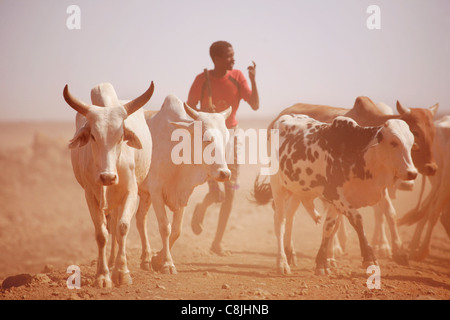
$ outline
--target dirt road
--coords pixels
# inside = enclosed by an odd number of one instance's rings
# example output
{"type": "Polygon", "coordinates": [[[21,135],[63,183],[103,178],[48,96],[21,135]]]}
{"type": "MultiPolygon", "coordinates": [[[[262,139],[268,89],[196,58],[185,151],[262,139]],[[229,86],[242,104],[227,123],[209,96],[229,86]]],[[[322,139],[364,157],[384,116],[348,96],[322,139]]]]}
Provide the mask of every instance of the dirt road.
{"type": "MultiPolygon", "coordinates": [[[[93,227],[81,187],[77,184],[72,172],[67,144],[74,131],[73,123],[2,123],[0,127],[0,200],[2,204],[0,211],[0,283],[11,275],[31,274],[30,282],[26,285],[0,291],[0,299],[77,299],[193,299],[283,300],[296,299],[450,299],[450,242],[441,225],[437,225],[432,240],[430,256],[422,262],[410,261],[409,266],[401,266],[386,258],[379,258],[381,277],[381,289],[368,290],[366,282],[369,276],[362,267],[356,233],[349,228],[349,238],[345,254],[338,258],[339,268],[330,276],[315,276],[314,271],[314,259],[320,244],[322,225],[316,225],[302,209],[298,211],[294,227],[294,242],[296,247],[298,264],[288,276],[277,275],[275,267],[276,249],[272,207],[257,207],[248,200],[259,166],[246,164],[242,169],[241,184],[225,236],[225,245],[233,254],[224,257],[211,254],[209,250],[215,231],[219,209],[218,204],[211,207],[205,219],[205,230],[200,236],[194,235],[189,225],[193,208],[207,190],[206,184],[197,188],[191,198],[185,214],[183,232],[173,249],[173,256],[178,272],[175,276],[139,270],[140,240],[133,221],[128,243],[128,259],[133,285],[102,290],[94,287],[96,250],[93,227]],[[79,266],[81,274],[81,289],[69,290],[66,281],[70,275],[65,271],[69,265],[79,266]]],[[[418,183],[414,192],[400,192],[394,203],[400,216],[416,204],[418,183]]],[[[152,248],[156,253],[162,246],[153,209],[150,209],[148,225],[152,248]]],[[[373,216],[371,208],[362,209],[369,242],[372,234],[373,216]]],[[[414,228],[403,227],[399,230],[406,246],[410,241],[414,228]]],[[[260,120],[254,123],[247,120],[241,123],[243,127],[264,127],[269,120],[260,120]]]]}

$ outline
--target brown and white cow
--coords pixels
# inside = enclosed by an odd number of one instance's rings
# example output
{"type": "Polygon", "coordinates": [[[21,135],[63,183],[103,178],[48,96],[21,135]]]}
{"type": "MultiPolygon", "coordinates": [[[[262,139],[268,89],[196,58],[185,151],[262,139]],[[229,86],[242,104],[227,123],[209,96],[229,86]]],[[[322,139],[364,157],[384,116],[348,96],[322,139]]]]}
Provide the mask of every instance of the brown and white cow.
{"type": "MultiPolygon", "coordinates": [[[[290,252],[291,239],[284,239],[284,233],[291,235],[293,216],[301,202],[312,216],[316,216],[313,200],[318,197],[331,205],[324,224],[322,243],[316,258],[316,273],[321,274],[329,272],[327,257],[330,241],[337,229],[338,214],[345,215],[358,234],[364,266],[376,264],[376,259],[365,235],[361,216],[357,209],[366,206],[373,205],[380,200],[381,191],[394,182],[396,178],[411,180],[416,178],[418,172],[411,161],[411,149],[415,139],[403,120],[388,120],[384,125],[372,127],[361,127],[353,120],[346,117],[337,117],[331,124],[323,123],[303,115],[283,115],[270,126],[274,129],[279,129],[280,145],[278,152],[279,164],[279,171],[270,177],[271,192],[274,200],[275,213],[274,222],[278,245],[277,269],[281,274],[290,273],[290,266],[285,252],[290,252]]],[[[259,205],[270,200],[264,192],[267,188],[264,184],[259,185],[255,182],[254,196],[259,205]]]]}
{"type": "Polygon", "coordinates": [[[202,184],[211,178],[220,181],[226,181],[230,179],[231,173],[227,166],[225,159],[225,147],[230,135],[224,123],[231,113],[231,107],[220,113],[210,113],[198,112],[181,102],[175,95],[168,95],[165,100],[160,111],[153,115],[148,114],[147,121],[152,137],[153,144],[151,164],[147,184],[151,194],[152,202],[158,222],[163,248],[152,260],[153,269],[165,273],[177,273],[170,251],[173,245],[180,235],[184,211],[190,197],[195,187],[202,184]],[[166,205],[173,213],[173,220],[171,225],[166,213],[166,205]],[[214,159],[207,161],[202,155],[214,153],[214,159]],[[180,148],[186,140],[185,149],[180,148]],[[184,159],[179,159],[178,155],[184,159]]]}
{"type": "MultiPolygon", "coordinates": [[[[421,174],[428,176],[433,176],[438,168],[433,157],[432,146],[435,134],[435,130],[433,118],[437,111],[438,103],[427,109],[421,108],[406,108],[397,100],[397,110],[400,115],[385,114],[367,97],[361,96],[356,98],[354,105],[352,109],[339,108],[323,105],[317,105],[300,103],[292,106],[282,111],[269,127],[280,117],[285,114],[305,114],[319,121],[330,123],[338,116],[346,116],[355,120],[359,125],[366,126],[376,126],[381,125],[390,119],[400,119],[405,121],[414,135],[415,141],[414,147],[411,152],[414,163],[421,174]]],[[[389,196],[388,190],[383,190],[383,195],[379,203],[375,205],[376,222],[377,226],[374,233],[374,246],[384,248],[383,255],[391,255],[391,250],[383,235],[382,229],[383,213],[387,221],[391,232],[392,244],[392,255],[394,260],[400,263],[407,263],[407,259],[397,227],[397,215],[395,209],[389,196]]]]}
{"type": "MultiPolygon", "coordinates": [[[[150,195],[143,182],[149,171],[151,156],[151,136],[145,120],[142,108],[152,96],[154,89],[153,81],[148,90],[141,96],[125,104],[120,103],[113,86],[107,82],[97,85],[91,91],[92,104],[88,105],[72,96],[66,84],[63,94],[66,102],[78,112],[76,116],[76,132],[70,143],[73,170],[78,183],[83,187],[90,214],[94,224],[98,249],[97,272],[96,277],[97,285],[101,287],[110,287],[113,281],[119,285],[132,283],[127,265],[126,250],[126,240],[129,229],[130,222],[139,204],[139,208],[136,214],[138,222],[148,210],[150,205],[150,195]],[[108,231],[111,231],[112,239],[110,266],[114,264],[114,269],[112,273],[112,281],[106,259],[106,246],[108,238],[108,231]],[[116,238],[119,248],[115,259],[115,250],[116,238]]],[[[150,247],[146,238],[142,253],[143,263],[149,264],[150,254],[150,247]]],[[[139,229],[142,239],[146,235],[145,230],[139,229]]]]}
{"type": "MultiPolygon", "coordinates": [[[[432,231],[440,216],[441,220],[450,238],[450,116],[447,115],[436,121],[436,138],[434,142],[434,152],[438,166],[438,170],[436,175],[429,177],[431,185],[431,190],[423,203],[419,203],[419,206],[406,214],[399,220],[399,225],[405,224],[410,225],[418,221],[413,238],[409,246],[411,251],[411,258],[418,260],[422,260],[428,256],[430,246],[432,231]],[[427,223],[427,229],[424,238],[420,244],[422,232],[427,223]]],[[[421,186],[423,191],[424,185],[421,186]]]]}

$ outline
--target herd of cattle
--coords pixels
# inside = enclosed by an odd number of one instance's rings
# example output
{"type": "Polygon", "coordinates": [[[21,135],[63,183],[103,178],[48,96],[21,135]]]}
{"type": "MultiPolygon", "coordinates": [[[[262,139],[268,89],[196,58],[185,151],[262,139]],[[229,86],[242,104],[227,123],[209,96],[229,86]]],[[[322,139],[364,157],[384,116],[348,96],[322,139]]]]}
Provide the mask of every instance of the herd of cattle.
{"type": "MultiPolygon", "coordinates": [[[[316,274],[329,273],[330,265],[335,265],[334,255],[339,245],[345,246],[345,237],[337,237],[338,229],[343,228],[342,217],[346,217],[358,235],[364,266],[377,264],[375,253],[391,255],[398,263],[406,263],[408,258],[397,229],[397,225],[419,222],[410,247],[410,257],[424,258],[428,253],[432,231],[439,217],[450,237],[450,126],[450,115],[433,122],[438,105],[425,109],[404,107],[397,101],[398,115],[380,105],[375,105],[368,97],[358,97],[352,110],[319,105],[299,104],[283,110],[267,129],[279,129],[278,172],[270,176],[269,184],[255,180],[254,197],[258,204],[272,203],[275,213],[274,222],[278,248],[277,270],[285,275],[296,262],[291,230],[295,213],[301,202],[310,215],[318,222],[321,216],[315,209],[314,199],[322,200],[326,212],[321,246],[316,257],[316,274]],[[418,173],[430,179],[431,191],[425,200],[398,221],[391,199],[395,196],[395,188],[410,188],[418,173]],[[375,206],[374,251],[366,238],[362,218],[357,209],[366,206],[375,206]],[[392,239],[392,250],[385,234],[384,219],[388,222],[392,239]],[[420,237],[426,222],[428,226],[424,242],[420,245],[420,237]]],[[[72,96],[66,84],[63,94],[65,100],[76,112],[76,132],[69,145],[75,177],[83,189],[94,226],[98,250],[96,283],[100,288],[132,283],[127,265],[126,242],[131,220],[134,214],[142,245],[141,268],[166,273],[177,273],[171,254],[171,249],[181,232],[184,210],[195,187],[211,179],[226,181],[232,176],[225,161],[225,149],[229,135],[225,122],[231,112],[231,108],[220,113],[207,113],[196,111],[172,95],[167,96],[159,111],[147,111],[142,108],[152,96],[154,88],[153,81],[148,90],[136,99],[127,102],[119,100],[112,85],[108,83],[99,84],[91,90],[92,104],[87,104],[72,96]],[[202,123],[202,150],[213,147],[220,160],[212,163],[176,164],[170,159],[176,142],[171,138],[174,130],[182,128],[194,135],[194,123],[202,123]],[[156,256],[152,256],[146,226],[147,214],[152,203],[156,214],[163,247],[156,256]],[[106,248],[109,233],[112,237],[110,257],[108,262],[106,248]],[[166,207],[173,212],[172,224],[168,219],[166,207]],[[212,131],[218,132],[223,139],[209,136],[212,131]]]]}

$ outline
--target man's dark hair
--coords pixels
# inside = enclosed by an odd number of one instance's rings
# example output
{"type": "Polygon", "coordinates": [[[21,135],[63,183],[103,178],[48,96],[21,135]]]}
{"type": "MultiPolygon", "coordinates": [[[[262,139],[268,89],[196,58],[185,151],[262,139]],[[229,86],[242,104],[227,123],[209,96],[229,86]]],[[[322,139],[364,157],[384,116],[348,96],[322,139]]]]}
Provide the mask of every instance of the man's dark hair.
{"type": "Polygon", "coordinates": [[[229,42],[225,41],[215,41],[210,47],[210,55],[212,59],[216,56],[220,56],[224,54],[227,48],[232,47],[232,46],[229,42]]]}

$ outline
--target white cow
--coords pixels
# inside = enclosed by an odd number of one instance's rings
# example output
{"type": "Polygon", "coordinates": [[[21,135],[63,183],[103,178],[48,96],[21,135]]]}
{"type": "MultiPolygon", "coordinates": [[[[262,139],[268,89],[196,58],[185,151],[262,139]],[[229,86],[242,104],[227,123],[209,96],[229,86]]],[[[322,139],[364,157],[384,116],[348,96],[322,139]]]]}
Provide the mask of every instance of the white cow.
{"type": "Polygon", "coordinates": [[[450,217],[450,116],[446,115],[435,122],[436,130],[436,136],[434,141],[433,150],[438,168],[436,175],[428,177],[431,184],[431,190],[427,197],[421,205],[407,213],[399,220],[399,224],[412,224],[418,222],[413,238],[410,244],[411,258],[418,260],[422,260],[428,256],[432,232],[435,225],[440,216],[443,224],[450,238],[449,226],[448,222],[450,217]],[[428,222],[427,231],[421,245],[420,240],[423,229],[428,222]]]}
{"type": "MultiPolygon", "coordinates": [[[[279,166],[280,170],[271,176],[270,183],[275,206],[274,224],[278,242],[277,268],[280,273],[289,273],[290,269],[287,254],[293,252],[291,235],[293,216],[301,202],[312,216],[316,216],[313,200],[318,197],[331,204],[324,225],[322,243],[316,258],[316,273],[321,274],[329,272],[327,257],[329,253],[331,240],[337,230],[339,214],[345,215],[358,234],[364,266],[375,264],[376,259],[366,239],[361,216],[357,209],[366,206],[373,205],[379,201],[385,188],[393,183],[397,177],[406,180],[414,180],[418,173],[412,162],[411,149],[415,139],[403,120],[388,120],[384,125],[377,127],[362,127],[350,118],[339,116],[330,124],[320,122],[303,115],[282,115],[273,125],[273,129],[280,129],[279,166]],[[289,238],[284,237],[285,231],[289,238]]],[[[268,190],[255,183],[254,198],[261,204],[268,201],[270,197],[258,195],[260,190],[268,190]]]]}
{"type": "Polygon", "coordinates": [[[112,85],[108,83],[99,84],[91,90],[92,105],[85,104],[71,95],[66,84],[64,91],[64,97],[67,103],[78,112],[76,118],[76,132],[70,143],[72,164],[75,177],[85,191],[85,196],[94,225],[98,251],[96,282],[99,287],[110,287],[112,283],[106,259],[106,246],[109,230],[112,234],[112,246],[110,260],[110,266],[114,263],[114,269],[112,273],[112,279],[116,285],[132,283],[127,265],[126,250],[126,240],[129,229],[130,221],[138,206],[138,194],[140,199],[137,217],[139,231],[143,240],[143,263],[148,265],[150,258],[150,248],[145,228],[141,228],[150,204],[150,196],[148,190],[143,182],[147,175],[150,166],[152,145],[150,133],[144,117],[142,108],[153,95],[154,87],[153,82],[148,90],[141,96],[125,104],[120,103],[112,85]],[[116,238],[118,243],[118,253],[115,259],[115,244],[116,238]]]}
{"type": "Polygon", "coordinates": [[[152,202],[158,222],[163,248],[152,260],[153,269],[165,273],[177,273],[170,251],[176,239],[180,236],[184,210],[195,187],[204,183],[211,177],[219,181],[226,181],[230,179],[231,173],[225,161],[225,147],[230,137],[224,121],[231,115],[231,107],[220,113],[210,113],[198,112],[190,108],[187,104],[183,104],[175,95],[168,95],[165,100],[159,112],[152,116],[149,115],[147,122],[151,132],[153,143],[152,160],[149,174],[148,185],[152,198],[152,202]],[[204,152],[214,150],[215,156],[218,160],[208,164],[203,158],[204,152]],[[166,213],[165,205],[173,212],[173,220],[171,225],[166,213]],[[187,141],[186,148],[182,152],[178,147],[187,141]],[[173,157],[183,157],[187,161],[180,162],[173,157]]]}

